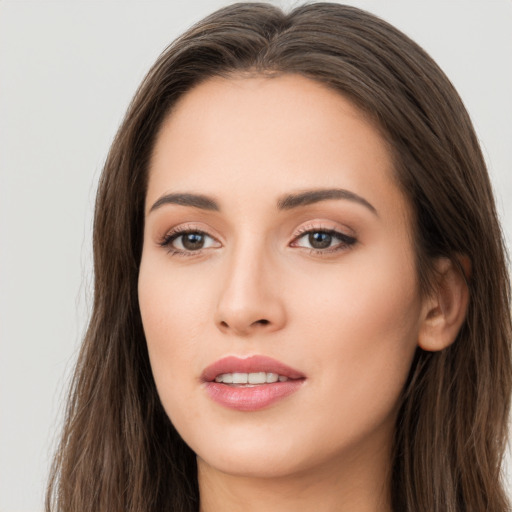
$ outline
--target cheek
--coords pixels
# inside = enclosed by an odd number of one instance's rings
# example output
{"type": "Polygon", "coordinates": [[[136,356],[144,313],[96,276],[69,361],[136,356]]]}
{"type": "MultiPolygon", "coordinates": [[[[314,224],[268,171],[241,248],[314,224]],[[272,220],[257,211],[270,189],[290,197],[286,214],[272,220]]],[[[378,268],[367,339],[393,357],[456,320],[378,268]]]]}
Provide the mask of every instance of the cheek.
{"type": "Polygon", "coordinates": [[[305,345],[305,359],[309,361],[309,368],[316,381],[310,384],[324,390],[321,402],[311,402],[309,411],[330,409],[332,422],[328,424],[313,420],[311,432],[320,429],[331,442],[339,437],[338,425],[342,425],[346,435],[356,437],[389,419],[395,412],[399,397],[405,383],[416,347],[421,305],[414,270],[409,259],[390,253],[381,254],[378,260],[366,261],[362,258],[347,271],[340,269],[339,275],[330,281],[310,278],[304,288],[314,291],[299,300],[297,311],[302,310],[302,332],[309,334],[309,347],[305,345]],[[326,290],[319,287],[320,282],[331,285],[326,290]]]}
{"type": "Polygon", "coordinates": [[[172,272],[167,265],[143,257],[140,270],[138,288],[140,310],[152,369],[156,384],[163,401],[171,398],[170,390],[176,389],[176,384],[190,378],[198,357],[198,344],[204,341],[204,331],[211,315],[210,308],[211,300],[208,288],[195,281],[185,272],[172,272]]]}

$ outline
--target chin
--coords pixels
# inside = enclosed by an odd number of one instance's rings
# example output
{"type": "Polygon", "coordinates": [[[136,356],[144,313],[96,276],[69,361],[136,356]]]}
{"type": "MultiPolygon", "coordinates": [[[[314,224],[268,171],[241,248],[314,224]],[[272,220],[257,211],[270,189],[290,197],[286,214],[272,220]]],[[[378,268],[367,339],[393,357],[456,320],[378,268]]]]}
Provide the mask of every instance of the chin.
{"type": "Polygon", "coordinates": [[[284,434],[264,426],[259,428],[242,430],[237,432],[236,429],[229,429],[221,435],[215,432],[211,432],[206,436],[204,430],[201,436],[186,441],[198,457],[198,463],[202,462],[206,465],[216,470],[233,476],[251,478],[276,478],[289,476],[305,471],[321,463],[323,458],[322,454],[325,450],[306,435],[299,439],[291,433],[284,434]]]}
{"type": "Polygon", "coordinates": [[[265,452],[261,449],[255,453],[244,450],[232,450],[229,454],[211,453],[207,453],[205,457],[198,455],[198,464],[200,459],[200,461],[220,472],[233,476],[244,478],[277,478],[289,476],[297,473],[307,468],[297,460],[286,453],[278,453],[269,451],[265,452]]]}

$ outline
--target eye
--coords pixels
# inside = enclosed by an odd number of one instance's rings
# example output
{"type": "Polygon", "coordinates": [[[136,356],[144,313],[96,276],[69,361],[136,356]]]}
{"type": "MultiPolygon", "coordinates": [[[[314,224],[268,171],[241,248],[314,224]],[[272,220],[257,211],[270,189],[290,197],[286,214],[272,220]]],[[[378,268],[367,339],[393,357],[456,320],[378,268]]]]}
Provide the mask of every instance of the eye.
{"type": "Polygon", "coordinates": [[[159,245],[169,248],[170,252],[177,253],[187,253],[198,252],[204,249],[221,246],[213,237],[202,231],[198,230],[174,230],[166,235],[159,245]]]}
{"type": "Polygon", "coordinates": [[[348,248],[356,243],[356,238],[334,230],[312,229],[302,233],[301,235],[297,237],[291,245],[295,247],[301,247],[310,249],[316,252],[334,252],[348,248]]]}

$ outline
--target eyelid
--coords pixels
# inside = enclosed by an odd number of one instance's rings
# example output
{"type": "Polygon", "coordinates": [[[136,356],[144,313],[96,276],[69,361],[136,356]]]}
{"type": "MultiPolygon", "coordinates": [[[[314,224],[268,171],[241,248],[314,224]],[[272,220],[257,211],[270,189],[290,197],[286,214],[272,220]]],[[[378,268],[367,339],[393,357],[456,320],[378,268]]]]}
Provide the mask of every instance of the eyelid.
{"type": "Polygon", "coordinates": [[[303,224],[296,229],[291,237],[294,239],[304,234],[316,231],[335,232],[346,237],[357,238],[356,234],[353,229],[352,229],[347,226],[343,226],[336,222],[324,220],[320,220],[316,221],[310,221],[307,223],[303,224]]]}
{"type": "MultiPolygon", "coordinates": [[[[295,248],[304,249],[316,254],[321,254],[325,255],[350,249],[358,241],[353,230],[345,226],[342,229],[339,224],[331,221],[320,220],[318,221],[311,221],[298,227],[295,231],[288,245],[295,248]],[[335,245],[323,248],[307,247],[298,244],[298,241],[306,235],[319,232],[328,234],[339,241],[335,245]]],[[[164,235],[158,236],[157,243],[160,247],[167,248],[169,253],[176,255],[194,256],[200,255],[205,251],[222,247],[224,244],[219,236],[212,234],[213,230],[199,223],[190,222],[190,223],[179,224],[165,231],[164,235]],[[208,247],[203,247],[196,249],[181,249],[172,245],[175,239],[188,233],[195,233],[203,235],[213,240],[213,244],[208,247]]]]}
{"type": "Polygon", "coordinates": [[[194,223],[186,223],[184,224],[180,224],[165,231],[164,234],[157,238],[157,243],[160,247],[167,248],[169,253],[176,255],[196,256],[203,253],[207,249],[222,247],[222,243],[217,236],[213,235],[208,228],[200,227],[194,223]],[[181,236],[182,236],[188,233],[195,233],[203,235],[215,241],[215,247],[208,247],[195,250],[180,249],[172,246],[172,242],[181,236]]]}
{"type": "Polygon", "coordinates": [[[189,222],[185,222],[183,223],[179,223],[169,228],[165,229],[162,234],[157,234],[156,237],[157,242],[159,243],[170,236],[191,232],[195,232],[204,234],[220,242],[220,238],[217,234],[213,234],[214,230],[209,226],[203,223],[189,222]]]}
{"type": "Polygon", "coordinates": [[[351,249],[358,241],[353,230],[347,227],[345,229],[341,229],[338,225],[332,227],[332,223],[328,221],[329,227],[325,226],[325,221],[319,221],[321,222],[307,224],[299,227],[293,235],[290,246],[293,247],[306,250],[315,255],[327,256],[330,254],[341,252],[351,249]],[[312,233],[326,233],[338,239],[339,242],[333,246],[323,248],[305,247],[298,244],[298,241],[312,233]],[[351,234],[344,232],[349,230],[351,234]]]}

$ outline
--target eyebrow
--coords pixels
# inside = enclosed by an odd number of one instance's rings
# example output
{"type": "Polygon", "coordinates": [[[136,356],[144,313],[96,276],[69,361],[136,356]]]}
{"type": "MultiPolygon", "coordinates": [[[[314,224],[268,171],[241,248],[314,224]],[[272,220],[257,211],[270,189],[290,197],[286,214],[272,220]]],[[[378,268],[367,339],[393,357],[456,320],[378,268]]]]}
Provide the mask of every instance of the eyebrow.
{"type": "Polygon", "coordinates": [[[220,209],[215,200],[206,196],[202,195],[187,193],[170,193],[161,197],[154,203],[149,211],[149,213],[157,209],[166,204],[174,204],[207,210],[214,211],[219,211],[220,209]]]}
{"type": "Polygon", "coordinates": [[[364,198],[350,191],[343,189],[321,189],[317,190],[311,190],[284,196],[278,200],[278,210],[288,210],[302,206],[308,205],[327,200],[339,199],[352,201],[364,206],[373,213],[378,216],[376,208],[364,198]]]}
{"type": "MultiPolygon", "coordinates": [[[[378,214],[376,208],[364,198],[350,191],[343,189],[320,189],[316,190],[310,190],[294,194],[285,195],[277,200],[277,208],[280,210],[289,210],[327,200],[347,200],[355,202],[364,206],[377,216],[378,214]]],[[[218,203],[212,198],[204,195],[188,193],[170,193],[159,198],[150,208],[149,213],[167,204],[174,204],[212,211],[221,211],[218,203]]]]}

